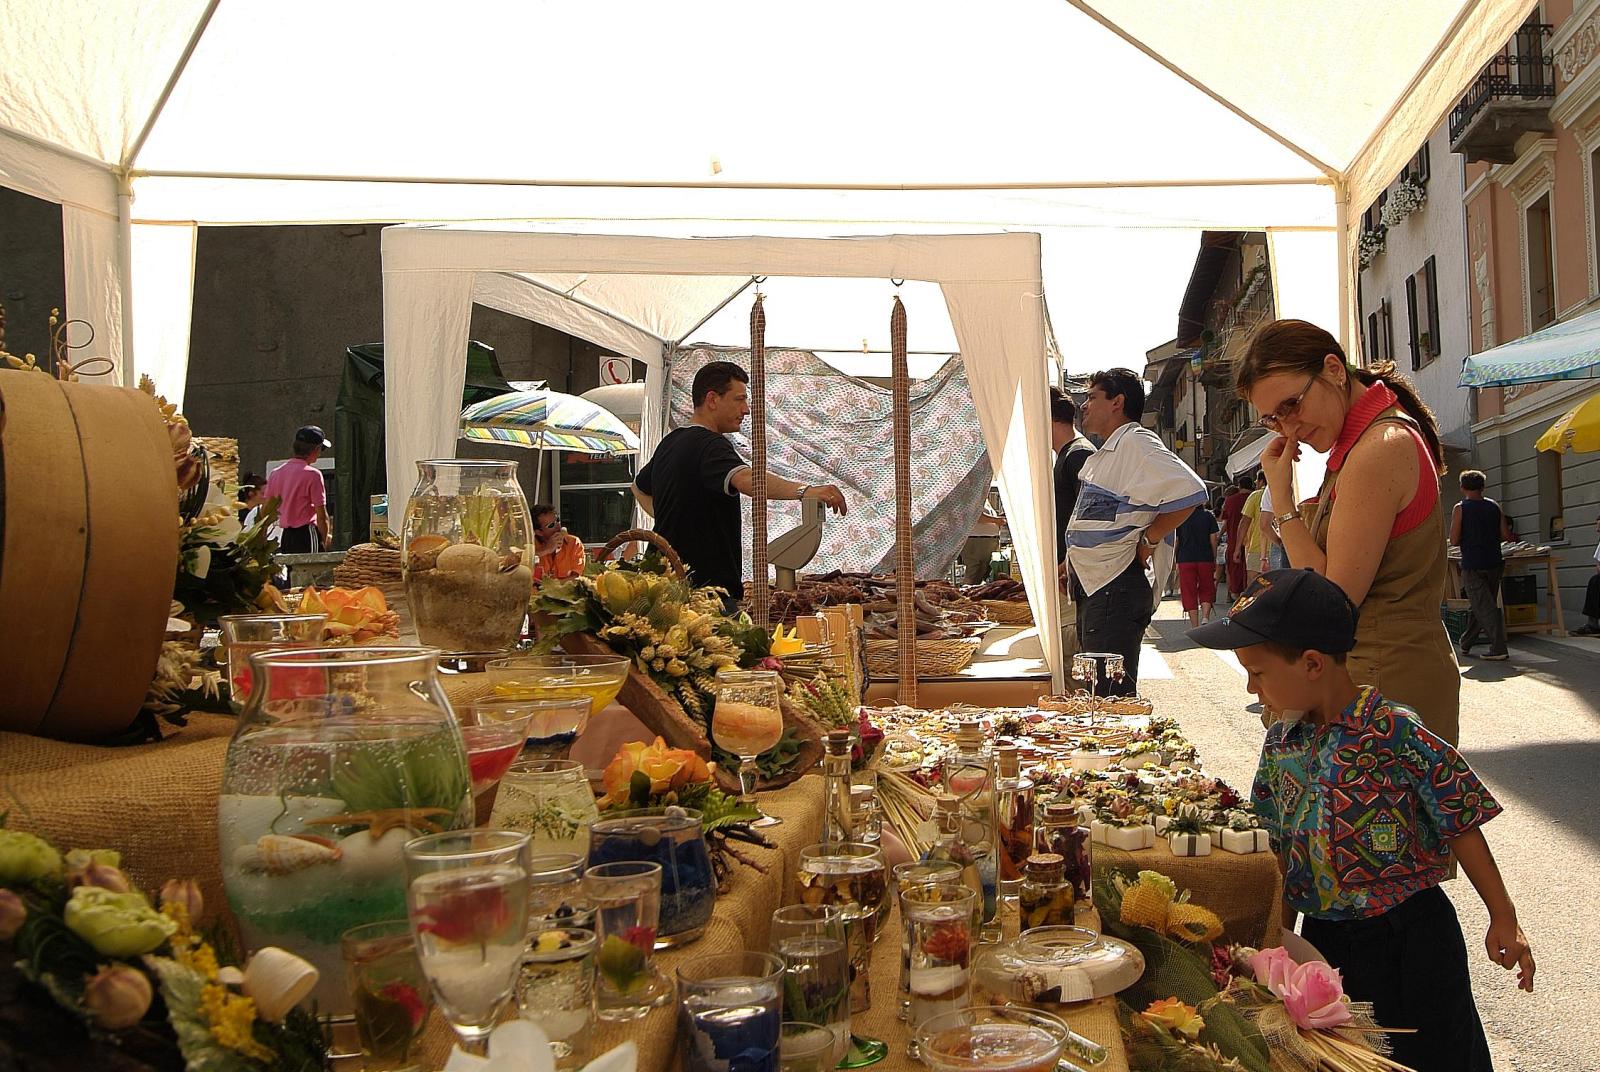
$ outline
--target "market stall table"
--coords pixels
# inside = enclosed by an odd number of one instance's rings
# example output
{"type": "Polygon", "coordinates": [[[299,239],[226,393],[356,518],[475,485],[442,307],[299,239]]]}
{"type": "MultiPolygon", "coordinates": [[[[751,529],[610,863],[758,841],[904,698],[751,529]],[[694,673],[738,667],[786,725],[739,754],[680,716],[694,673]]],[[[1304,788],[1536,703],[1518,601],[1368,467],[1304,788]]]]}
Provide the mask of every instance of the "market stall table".
{"type": "MultiPolygon", "coordinates": [[[[925,707],[935,707],[958,703],[978,703],[989,705],[1025,706],[1041,694],[1050,692],[1050,672],[1044,660],[1036,626],[998,625],[982,633],[977,651],[968,665],[951,676],[918,676],[918,703],[925,707]]],[[[898,694],[898,680],[875,675],[866,697],[869,702],[895,699],[898,694]]]]}
{"type": "MultiPolygon", "coordinates": [[[[1544,568],[1546,602],[1549,609],[1547,617],[1530,622],[1506,623],[1506,634],[1546,634],[1562,637],[1567,635],[1561,598],[1561,590],[1557,571],[1558,561],[1554,554],[1547,550],[1542,553],[1522,554],[1513,552],[1504,556],[1504,578],[1538,573],[1540,566],[1544,568]]],[[[1451,594],[1460,593],[1462,589],[1459,552],[1453,551],[1447,559],[1447,592],[1451,594]]],[[[1497,602],[1501,602],[1503,614],[1503,599],[1497,592],[1497,602]]]]}

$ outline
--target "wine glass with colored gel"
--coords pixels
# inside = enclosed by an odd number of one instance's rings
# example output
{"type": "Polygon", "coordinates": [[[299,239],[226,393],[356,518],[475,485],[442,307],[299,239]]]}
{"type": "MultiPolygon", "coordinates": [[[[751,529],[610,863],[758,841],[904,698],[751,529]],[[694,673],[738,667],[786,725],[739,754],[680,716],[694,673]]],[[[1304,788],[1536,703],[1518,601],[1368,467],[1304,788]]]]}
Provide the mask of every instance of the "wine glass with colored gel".
{"type": "Polygon", "coordinates": [[[469,770],[474,797],[481,805],[486,794],[491,791],[521,754],[533,712],[516,704],[496,702],[475,702],[461,705],[455,710],[467,750],[469,770]]]}
{"type": "Polygon", "coordinates": [[[407,905],[418,956],[441,1010],[469,1054],[486,1054],[488,1035],[513,998],[528,935],[528,835],[512,831],[468,830],[429,835],[411,840],[404,849],[408,881],[407,905]]]}
{"type": "MultiPolygon", "coordinates": [[[[756,757],[776,746],[782,738],[784,728],[781,707],[782,686],[780,677],[775,671],[753,670],[725,670],[717,674],[715,700],[711,728],[713,738],[720,747],[739,756],[740,803],[755,807],[755,784],[759,771],[756,757]]],[[[762,827],[777,825],[782,819],[764,814],[751,826],[762,827]]]]}

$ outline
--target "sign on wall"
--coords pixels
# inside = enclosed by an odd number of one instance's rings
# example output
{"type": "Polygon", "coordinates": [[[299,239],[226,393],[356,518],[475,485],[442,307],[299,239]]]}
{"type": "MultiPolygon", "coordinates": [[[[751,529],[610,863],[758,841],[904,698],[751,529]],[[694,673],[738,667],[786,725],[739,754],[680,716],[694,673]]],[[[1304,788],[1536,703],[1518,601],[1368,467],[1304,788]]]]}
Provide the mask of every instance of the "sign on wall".
{"type": "Polygon", "coordinates": [[[632,362],[628,358],[612,355],[607,355],[599,358],[599,381],[601,385],[611,385],[631,382],[632,376],[632,362]]]}

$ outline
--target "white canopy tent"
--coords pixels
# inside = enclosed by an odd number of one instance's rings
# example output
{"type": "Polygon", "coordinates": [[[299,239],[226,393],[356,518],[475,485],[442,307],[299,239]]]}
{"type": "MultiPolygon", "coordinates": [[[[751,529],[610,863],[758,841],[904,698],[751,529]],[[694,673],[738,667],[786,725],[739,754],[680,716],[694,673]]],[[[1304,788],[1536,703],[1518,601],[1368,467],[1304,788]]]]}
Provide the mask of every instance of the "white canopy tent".
{"type": "Polygon", "coordinates": [[[853,222],[881,231],[1024,228],[1044,234],[1045,262],[1071,255],[1072,227],[1264,228],[1274,235],[1282,309],[1351,329],[1352,209],[1373,199],[1533,5],[1533,0],[1273,0],[1024,0],[977,10],[960,0],[820,0],[801,9],[753,9],[734,0],[597,4],[496,0],[449,8],[414,0],[221,4],[219,0],[12,0],[0,10],[0,184],[62,204],[68,314],[91,322],[122,380],[150,371],[170,396],[181,396],[187,357],[196,225],[482,219],[744,221],[746,234],[797,221],[822,234],[853,222]]]}
{"type": "MultiPolygon", "coordinates": [[[[413,480],[415,460],[452,454],[458,417],[450,385],[462,381],[472,303],[481,301],[603,344],[647,364],[641,437],[648,453],[663,430],[663,378],[672,350],[728,309],[757,276],[790,284],[783,292],[812,315],[783,314],[794,331],[821,332],[817,349],[833,349],[826,336],[843,331],[870,342],[887,328],[888,288],[872,310],[868,301],[839,306],[844,280],[902,280],[911,324],[927,323],[914,338],[949,339],[964,357],[973,398],[1005,502],[1024,580],[1036,621],[1057,621],[1046,367],[1047,336],[1039,238],[1033,234],[913,235],[838,237],[699,237],[554,233],[532,225],[394,227],[383,234],[388,488],[393,510],[413,480]]],[[[1059,630],[1041,629],[1040,638],[1058,690],[1063,686],[1059,630]]],[[[776,316],[786,303],[774,294],[766,303],[776,316]]]]}

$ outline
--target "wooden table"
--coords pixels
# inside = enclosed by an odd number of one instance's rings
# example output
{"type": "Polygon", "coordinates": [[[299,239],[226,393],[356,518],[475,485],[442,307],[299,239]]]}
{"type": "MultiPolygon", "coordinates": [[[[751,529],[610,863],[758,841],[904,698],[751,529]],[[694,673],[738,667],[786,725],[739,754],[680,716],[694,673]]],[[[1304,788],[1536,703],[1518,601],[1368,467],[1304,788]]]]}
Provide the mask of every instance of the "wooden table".
{"type": "MultiPolygon", "coordinates": [[[[1546,617],[1532,623],[1506,624],[1507,634],[1547,634],[1559,637],[1568,635],[1565,626],[1556,556],[1551,552],[1541,554],[1507,556],[1504,560],[1504,576],[1514,576],[1537,571],[1539,566],[1544,566],[1546,602],[1549,609],[1546,617]]],[[[1463,590],[1459,557],[1451,556],[1447,558],[1448,575],[1447,590],[1452,597],[1463,590]]],[[[1503,592],[1497,592],[1497,604],[1503,607],[1503,592]]]]}

